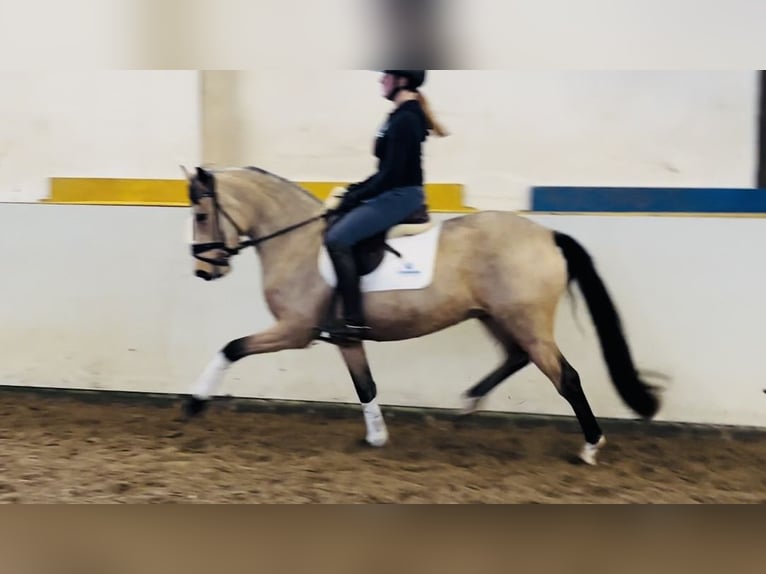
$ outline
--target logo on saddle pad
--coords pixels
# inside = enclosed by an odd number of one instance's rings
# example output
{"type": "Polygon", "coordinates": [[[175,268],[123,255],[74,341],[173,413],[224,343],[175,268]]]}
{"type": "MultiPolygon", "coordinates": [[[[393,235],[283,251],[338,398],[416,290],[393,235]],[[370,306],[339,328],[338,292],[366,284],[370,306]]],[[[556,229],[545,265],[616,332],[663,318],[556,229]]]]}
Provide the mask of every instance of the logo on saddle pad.
{"type": "MultiPolygon", "coordinates": [[[[362,292],[421,289],[428,287],[432,283],[440,233],[442,227],[440,223],[420,234],[387,239],[386,243],[402,257],[387,250],[381,262],[371,271],[361,277],[360,285],[362,292]]],[[[336,286],[337,280],[332,263],[323,246],[319,253],[318,265],[321,276],[332,287],[336,286]]]]}

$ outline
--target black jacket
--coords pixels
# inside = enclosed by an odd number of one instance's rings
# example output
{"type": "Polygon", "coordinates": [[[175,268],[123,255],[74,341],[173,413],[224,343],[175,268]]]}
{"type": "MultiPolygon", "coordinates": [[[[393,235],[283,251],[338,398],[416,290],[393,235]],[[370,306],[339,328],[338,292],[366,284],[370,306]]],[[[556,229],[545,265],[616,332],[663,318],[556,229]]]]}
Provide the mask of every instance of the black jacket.
{"type": "Polygon", "coordinates": [[[388,116],[387,120],[378,133],[374,148],[375,155],[379,160],[377,172],[365,180],[348,186],[347,192],[343,197],[339,210],[344,211],[352,209],[361,203],[391,189],[406,186],[423,186],[422,145],[428,134],[427,119],[418,100],[408,100],[400,105],[388,116]]]}

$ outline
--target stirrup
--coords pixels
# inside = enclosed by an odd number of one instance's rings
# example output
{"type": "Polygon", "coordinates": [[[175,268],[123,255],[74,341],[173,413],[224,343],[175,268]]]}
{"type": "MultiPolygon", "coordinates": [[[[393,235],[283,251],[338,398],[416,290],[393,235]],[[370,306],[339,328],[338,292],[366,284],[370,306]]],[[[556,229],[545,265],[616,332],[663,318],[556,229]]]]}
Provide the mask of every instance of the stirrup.
{"type": "Polygon", "coordinates": [[[351,339],[360,339],[371,332],[371,328],[365,325],[361,325],[345,322],[340,322],[331,326],[328,330],[331,336],[338,338],[351,339]]]}
{"type": "Polygon", "coordinates": [[[341,344],[349,342],[358,342],[366,339],[367,335],[371,332],[371,328],[365,325],[361,325],[349,324],[345,322],[337,322],[321,326],[315,329],[315,338],[334,344],[341,344]]]}

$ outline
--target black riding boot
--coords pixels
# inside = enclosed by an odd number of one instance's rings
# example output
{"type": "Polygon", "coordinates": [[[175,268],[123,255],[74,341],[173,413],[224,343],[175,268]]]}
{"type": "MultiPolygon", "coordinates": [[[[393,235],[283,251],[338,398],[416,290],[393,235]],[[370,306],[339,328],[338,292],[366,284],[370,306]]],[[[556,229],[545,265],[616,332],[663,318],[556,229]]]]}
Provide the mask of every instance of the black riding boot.
{"type": "Polygon", "coordinates": [[[344,338],[362,338],[370,329],[366,325],[362,308],[362,294],[360,288],[360,281],[351,247],[328,247],[327,252],[334,266],[337,278],[337,288],[343,303],[343,322],[340,328],[332,328],[330,332],[332,336],[344,338]]]}

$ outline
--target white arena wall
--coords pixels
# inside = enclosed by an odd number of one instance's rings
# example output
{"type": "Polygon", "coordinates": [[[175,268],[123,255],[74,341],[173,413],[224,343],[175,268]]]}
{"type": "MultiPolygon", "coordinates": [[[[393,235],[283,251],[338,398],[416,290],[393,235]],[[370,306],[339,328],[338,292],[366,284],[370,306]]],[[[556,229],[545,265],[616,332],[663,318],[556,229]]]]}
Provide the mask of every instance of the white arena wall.
{"type": "MultiPolygon", "coordinates": [[[[4,204],[0,208],[4,263],[0,340],[0,381],[6,385],[175,393],[185,393],[213,353],[228,340],[266,328],[272,320],[260,293],[258,260],[252,251],[238,256],[234,273],[220,282],[206,283],[192,276],[192,260],[183,241],[186,208],[4,204]]],[[[534,219],[574,235],[591,251],[621,311],[630,342],[640,367],[670,375],[660,420],[716,424],[766,426],[766,401],[761,359],[765,269],[757,263],[766,240],[766,218],[721,218],[529,215],[534,219]]],[[[456,408],[459,393],[494,367],[501,356],[480,328],[471,323],[414,341],[370,344],[369,353],[383,405],[456,408]]],[[[232,367],[221,393],[241,397],[358,402],[337,350],[323,343],[306,349],[248,358],[232,367]]],[[[562,349],[580,373],[596,414],[602,417],[631,418],[609,382],[584,303],[577,292],[577,322],[567,300],[560,308],[558,330],[562,349]]],[[[534,367],[528,367],[499,388],[487,404],[489,410],[570,415],[569,407],[534,367]]]]}
{"type": "MultiPolygon", "coordinates": [[[[95,71],[0,71],[3,89],[0,93],[0,201],[36,201],[47,196],[47,180],[52,177],[103,178],[180,178],[179,164],[193,165],[201,161],[217,164],[244,165],[255,164],[297,181],[347,181],[365,178],[375,168],[371,153],[372,137],[391,105],[380,97],[376,72],[355,70],[275,70],[249,71],[119,70],[95,71]]],[[[464,184],[466,203],[480,209],[527,209],[531,186],[751,187],[756,169],[757,72],[751,71],[628,71],[622,72],[433,70],[424,91],[452,135],[446,139],[431,138],[425,149],[427,181],[464,184]]]]}
{"type": "MultiPolygon", "coordinates": [[[[348,181],[366,177],[375,166],[370,153],[373,134],[389,108],[379,96],[376,73],[368,71],[92,71],[0,71],[0,234],[4,265],[0,315],[0,385],[186,393],[212,354],[229,339],[265,328],[272,321],[260,295],[258,262],[252,252],[239,256],[233,276],[211,285],[194,278],[182,230],[188,211],[175,207],[38,204],[48,196],[51,178],[179,179],[179,164],[255,164],[297,181],[348,181]]],[[[532,186],[752,188],[756,165],[757,72],[747,71],[588,72],[436,71],[424,90],[453,136],[430,140],[425,150],[428,182],[465,184],[465,204],[481,209],[527,210],[532,186]]],[[[759,364],[766,278],[760,262],[766,238],[766,218],[616,215],[599,216],[526,213],[529,217],[573,234],[591,250],[620,309],[639,366],[670,375],[660,420],[721,424],[766,426],[766,384],[759,364]]],[[[460,392],[494,368],[501,356],[481,329],[470,323],[415,341],[369,345],[382,404],[453,408],[460,392]]],[[[338,351],[322,343],[308,349],[246,359],[231,370],[221,393],[243,397],[358,402],[338,351]]],[[[576,322],[568,300],[561,306],[558,329],[561,346],[580,373],[597,417],[631,417],[609,382],[585,306],[578,293],[576,322]]],[[[498,411],[571,415],[569,407],[534,367],[528,367],[498,389],[486,407],[498,411]]]]}
{"type": "Polygon", "coordinates": [[[0,191],[0,201],[37,201],[49,196],[49,178],[60,177],[178,179],[181,175],[179,163],[192,164],[200,161],[200,102],[199,75],[198,71],[134,70],[66,70],[56,71],[24,70],[0,70],[0,191]]]}
{"type": "MultiPolygon", "coordinates": [[[[481,209],[527,209],[530,186],[548,185],[565,186],[744,187],[752,185],[755,169],[757,98],[757,73],[745,71],[638,71],[613,72],[433,70],[424,89],[435,111],[453,135],[446,138],[430,138],[425,150],[427,175],[431,182],[458,182],[466,185],[466,203],[481,209]]],[[[296,180],[356,180],[365,177],[375,167],[369,152],[375,132],[390,106],[379,95],[378,75],[370,71],[276,71],[212,73],[205,109],[217,123],[206,132],[206,159],[217,163],[256,164],[296,180]]]]}

